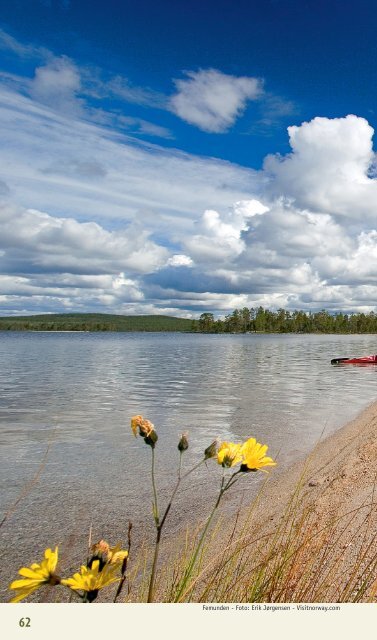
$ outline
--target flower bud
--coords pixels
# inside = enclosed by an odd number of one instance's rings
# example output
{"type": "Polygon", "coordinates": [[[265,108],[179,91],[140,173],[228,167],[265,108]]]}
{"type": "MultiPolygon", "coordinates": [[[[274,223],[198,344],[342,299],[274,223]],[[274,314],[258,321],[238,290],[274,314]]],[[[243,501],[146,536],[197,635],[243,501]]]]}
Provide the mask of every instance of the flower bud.
{"type": "Polygon", "coordinates": [[[152,449],[155,448],[155,445],[158,439],[157,433],[153,430],[152,429],[146,437],[144,437],[144,439],[145,443],[149,445],[152,449]]]}
{"type": "Polygon", "coordinates": [[[218,449],[219,444],[217,439],[214,441],[205,449],[204,454],[205,459],[216,457],[218,449]]]}
{"type": "Polygon", "coordinates": [[[187,435],[188,434],[184,433],[181,436],[181,437],[178,444],[178,449],[181,453],[188,449],[189,445],[187,435]]]}
{"type": "Polygon", "coordinates": [[[96,543],[91,546],[91,550],[94,556],[95,555],[100,556],[100,555],[105,556],[109,553],[109,549],[110,549],[109,545],[105,540],[101,539],[100,541],[96,543]]]}

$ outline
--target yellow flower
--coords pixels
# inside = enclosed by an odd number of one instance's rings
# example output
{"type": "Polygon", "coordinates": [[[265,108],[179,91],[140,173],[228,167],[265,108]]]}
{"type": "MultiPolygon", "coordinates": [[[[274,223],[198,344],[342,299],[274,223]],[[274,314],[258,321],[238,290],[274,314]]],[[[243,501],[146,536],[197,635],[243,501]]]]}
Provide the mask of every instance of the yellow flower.
{"type": "Polygon", "coordinates": [[[61,584],[65,585],[76,591],[95,592],[111,584],[119,579],[119,575],[116,576],[115,573],[119,573],[119,567],[118,562],[112,565],[108,564],[105,565],[101,571],[99,567],[101,561],[95,560],[90,568],[84,565],[81,566],[80,573],[76,573],[70,578],[61,580],[61,584]]]}
{"type": "Polygon", "coordinates": [[[241,467],[241,471],[254,471],[261,469],[265,471],[262,467],[271,466],[275,466],[276,462],[271,458],[265,455],[268,449],[268,445],[262,445],[257,442],[255,438],[249,438],[241,447],[241,453],[243,457],[243,461],[241,467]]]}
{"type": "Polygon", "coordinates": [[[121,545],[120,543],[114,547],[110,547],[108,554],[108,562],[113,565],[118,563],[119,564],[123,563],[123,562],[128,556],[128,552],[127,550],[123,550],[121,549],[121,545]]]}
{"type": "Polygon", "coordinates": [[[217,454],[217,458],[218,464],[220,464],[224,467],[232,467],[234,466],[242,461],[241,446],[242,445],[229,442],[222,442],[220,446],[217,454]]]}
{"type": "Polygon", "coordinates": [[[18,572],[24,579],[15,580],[10,584],[9,588],[18,592],[11,600],[11,602],[19,602],[44,584],[56,585],[60,583],[60,578],[54,574],[58,561],[58,547],[56,547],[54,552],[49,548],[44,551],[44,558],[40,564],[34,563],[29,567],[23,567],[18,572]]]}

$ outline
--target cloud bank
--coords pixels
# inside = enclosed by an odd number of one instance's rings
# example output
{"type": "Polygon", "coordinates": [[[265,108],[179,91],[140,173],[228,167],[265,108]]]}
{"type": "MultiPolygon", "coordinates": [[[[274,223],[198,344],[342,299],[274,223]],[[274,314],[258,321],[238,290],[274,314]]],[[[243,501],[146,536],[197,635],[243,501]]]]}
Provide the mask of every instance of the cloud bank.
{"type": "Polygon", "coordinates": [[[181,118],[207,132],[220,133],[228,130],[242,113],[248,101],[266,99],[261,81],[255,78],[237,78],[212,69],[189,73],[176,83],[176,92],[170,100],[147,89],[133,87],[123,79],[105,82],[68,59],[3,38],[2,43],[20,56],[38,59],[34,75],[28,78],[4,73],[0,79],[0,161],[2,168],[0,187],[0,311],[1,315],[66,311],[98,311],[120,313],[164,313],[194,317],[207,310],[222,315],[237,307],[256,306],[353,311],[377,310],[377,195],[376,158],[373,148],[373,130],[366,120],[353,114],[338,118],[319,117],[288,128],[290,152],[283,156],[274,153],[266,157],[261,171],[144,142],[129,133],[131,128],[156,127],[155,135],[170,136],[166,128],[132,115],[98,108],[98,101],[103,94],[154,105],[155,111],[170,108],[181,118]]]}

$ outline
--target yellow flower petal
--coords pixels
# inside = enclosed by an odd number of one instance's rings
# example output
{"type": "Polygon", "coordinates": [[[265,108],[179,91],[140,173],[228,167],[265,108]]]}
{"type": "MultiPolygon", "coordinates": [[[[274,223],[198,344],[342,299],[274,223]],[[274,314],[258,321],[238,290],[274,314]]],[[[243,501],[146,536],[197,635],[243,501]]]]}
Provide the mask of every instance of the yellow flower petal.
{"type": "Polygon", "coordinates": [[[43,559],[40,564],[34,563],[29,567],[22,567],[18,573],[23,579],[14,581],[10,584],[9,588],[16,591],[20,591],[11,599],[11,602],[18,602],[23,599],[44,584],[56,584],[59,582],[59,578],[54,574],[58,560],[58,547],[55,547],[55,551],[53,551],[49,548],[45,550],[43,559]]]}
{"type": "Polygon", "coordinates": [[[36,580],[24,579],[22,580],[16,580],[12,582],[9,588],[12,589],[20,589],[32,587],[39,586],[40,582],[40,580],[36,580]]]}
{"type": "Polygon", "coordinates": [[[61,580],[61,583],[69,587],[73,590],[88,592],[99,590],[119,580],[119,564],[117,563],[113,565],[106,564],[100,572],[99,567],[99,560],[95,560],[90,568],[83,565],[81,566],[80,573],[76,573],[70,578],[61,580]]]}
{"type": "Polygon", "coordinates": [[[125,558],[128,557],[128,552],[127,550],[123,550],[121,549],[121,545],[119,542],[116,546],[109,548],[108,559],[111,564],[120,563],[122,563],[125,558]]]}
{"type": "Polygon", "coordinates": [[[32,579],[36,579],[38,576],[43,579],[43,573],[38,564],[38,570],[34,569],[33,571],[31,568],[25,567],[21,568],[18,573],[22,576],[26,578],[32,579]]]}
{"type": "Polygon", "coordinates": [[[222,442],[219,448],[217,455],[217,459],[218,463],[225,467],[229,468],[234,466],[242,461],[241,446],[242,445],[229,442],[222,442]]]}
{"type": "Polygon", "coordinates": [[[26,588],[22,590],[18,591],[20,592],[14,596],[10,601],[11,603],[15,603],[19,602],[29,595],[39,587],[34,587],[32,588],[26,588]]]}
{"type": "Polygon", "coordinates": [[[268,445],[262,445],[257,442],[255,438],[250,438],[241,446],[241,452],[243,459],[241,470],[247,471],[248,470],[257,470],[262,469],[267,466],[275,466],[276,462],[271,458],[265,455],[268,449],[268,445]]]}

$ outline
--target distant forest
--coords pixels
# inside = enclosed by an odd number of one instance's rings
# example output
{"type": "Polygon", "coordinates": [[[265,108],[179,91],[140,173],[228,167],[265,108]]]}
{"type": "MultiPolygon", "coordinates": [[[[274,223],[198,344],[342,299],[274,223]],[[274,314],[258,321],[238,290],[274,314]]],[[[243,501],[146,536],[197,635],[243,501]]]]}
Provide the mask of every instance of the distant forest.
{"type": "Polygon", "coordinates": [[[356,333],[377,333],[377,314],[372,311],[368,314],[360,313],[338,313],[332,314],[325,310],[317,312],[291,311],[280,309],[274,312],[261,307],[236,309],[222,320],[214,318],[213,313],[203,313],[198,320],[197,325],[193,327],[194,331],[214,333],[242,333],[251,332],[274,333],[337,333],[341,334],[356,333]]]}
{"type": "Polygon", "coordinates": [[[192,331],[192,320],[188,319],[159,315],[137,316],[129,316],[89,313],[73,313],[69,314],[48,314],[31,316],[5,317],[0,317],[0,331],[8,330],[17,331],[68,331],[111,332],[144,331],[152,332],[167,331],[192,331]]]}
{"type": "Polygon", "coordinates": [[[367,313],[338,313],[332,314],[325,310],[317,312],[289,311],[282,309],[272,311],[261,307],[236,309],[223,319],[216,319],[212,313],[205,312],[196,320],[159,315],[137,316],[128,316],[92,313],[50,314],[27,316],[0,317],[0,331],[61,331],[118,332],[135,331],[160,332],[235,333],[337,333],[341,334],[356,333],[377,333],[377,314],[373,312],[367,313]]]}

